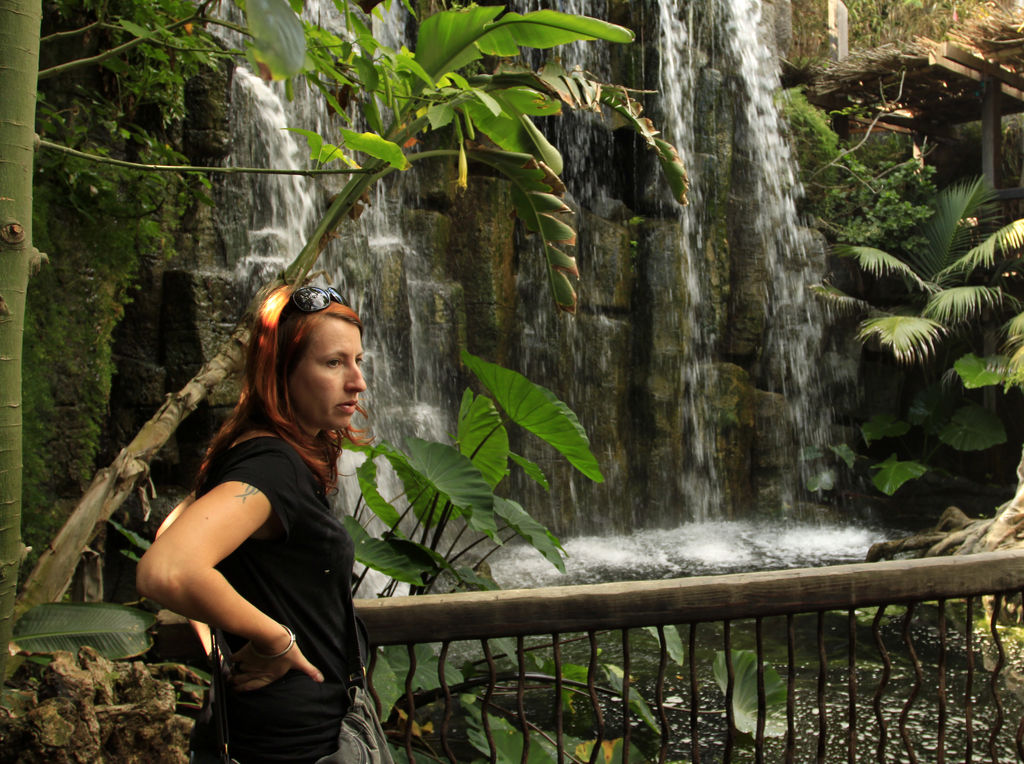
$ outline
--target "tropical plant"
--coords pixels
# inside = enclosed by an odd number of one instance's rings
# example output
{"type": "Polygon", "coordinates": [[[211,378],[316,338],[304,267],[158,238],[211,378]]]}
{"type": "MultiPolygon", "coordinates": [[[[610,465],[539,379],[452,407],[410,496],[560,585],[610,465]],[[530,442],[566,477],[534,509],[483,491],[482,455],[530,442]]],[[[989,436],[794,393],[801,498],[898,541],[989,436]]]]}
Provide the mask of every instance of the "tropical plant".
{"type": "Polygon", "coordinates": [[[1024,319],[1015,291],[1024,237],[1024,218],[1000,226],[993,203],[995,195],[982,177],[946,188],[931,201],[932,214],[919,227],[920,247],[896,254],[865,246],[837,245],[836,253],[854,260],[865,275],[875,278],[874,299],[852,297],[829,285],[819,285],[815,290],[834,305],[866,314],[859,324],[857,338],[865,344],[877,347],[901,362],[928,365],[947,381],[933,383],[918,391],[903,419],[890,412],[875,415],[861,427],[865,445],[887,438],[901,438],[919,426],[915,458],[905,459],[895,452],[874,467],[873,484],[885,493],[892,494],[905,482],[925,474],[937,449],[943,445],[958,451],[983,450],[1006,441],[1006,431],[996,415],[978,403],[965,400],[963,391],[1008,380],[1023,359],[1024,319]],[[1011,357],[996,356],[992,351],[1000,322],[1011,357]],[[959,378],[963,388],[951,384],[959,378]]]}
{"type": "MultiPolygon", "coordinates": [[[[859,324],[858,340],[879,345],[903,363],[930,359],[940,344],[957,338],[968,345],[982,320],[1021,305],[1011,291],[1024,243],[1024,218],[999,227],[995,223],[994,192],[982,178],[945,188],[932,200],[932,215],[919,226],[925,245],[899,256],[876,248],[843,244],[835,247],[837,254],[854,259],[864,273],[879,278],[894,276],[902,283],[891,299],[871,303],[851,297],[830,286],[819,286],[816,291],[837,305],[869,313],[859,324]]],[[[1012,340],[1015,336],[1013,323],[1006,325],[1012,340]]]]}
{"type": "Polygon", "coordinates": [[[456,586],[496,588],[465,565],[465,560],[485,539],[496,545],[518,536],[564,572],[563,550],[558,540],[516,502],[493,493],[510,470],[510,462],[520,466],[530,478],[547,488],[547,480],[537,465],[510,450],[507,423],[513,422],[553,447],[585,476],[600,483],[604,480],[586,435],[573,412],[545,388],[514,372],[463,351],[462,360],[492,396],[476,395],[468,388],[463,395],[453,445],[407,437],[405,453],[386,442],[354,448],[367,457],[357,471],[361,492],[358,508],[344,521],[356,544],[356,561],[392,577],[382,593],[391,594],[399,583],[410,584],[413,593],[428,593],[447,572],[456,586]],[[401,484],[400,505],[382,498],[378,465],[381,460],[389,465],[401,484]],[[387,528],[380,538],[373,538],[364,527],[370,518],[361,509],[366,509],[387,528]]]}

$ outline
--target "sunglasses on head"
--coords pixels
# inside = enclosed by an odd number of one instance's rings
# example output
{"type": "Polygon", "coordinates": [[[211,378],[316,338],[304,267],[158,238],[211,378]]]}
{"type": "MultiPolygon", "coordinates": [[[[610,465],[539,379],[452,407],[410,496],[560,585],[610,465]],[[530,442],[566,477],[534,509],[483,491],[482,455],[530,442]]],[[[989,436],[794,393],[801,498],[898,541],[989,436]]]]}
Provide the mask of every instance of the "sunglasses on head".
{"type": "Polygon", "coordinates": [[[312,313],[326,309],[332,301],[336,302],[344,306],[348,305],[345,299],[332,287],[303,286],[293,292],[291,296],[291,302],[296,308],[305,313],[312,313]]]}

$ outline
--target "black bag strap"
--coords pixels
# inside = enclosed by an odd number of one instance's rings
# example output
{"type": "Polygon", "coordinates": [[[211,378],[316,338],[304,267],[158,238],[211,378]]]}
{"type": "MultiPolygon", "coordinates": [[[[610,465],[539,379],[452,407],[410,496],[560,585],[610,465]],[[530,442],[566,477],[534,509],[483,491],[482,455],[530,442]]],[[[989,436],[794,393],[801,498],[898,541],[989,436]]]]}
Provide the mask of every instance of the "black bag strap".
{"type": "Polygon", "coordinates": [[[355,614],[354,603],[350,600],[346,645],[347,683],[348,687],[359,686],[367,690],[365,665],[368,647],[368,633],[364,623],[355,614]]]}
{"type": "Polygon", "coordinates": [[[218,754],[223,764],[230,764],[232,760],[228,751],[229,740],[226,705],[225,701],[227,696],[226,675],[229,670],[228,662],[223,659],[222,645],[226,645],[221,629],[211,629],[211,653],[212,673],[210,691],[210,706],[212,710],[212,725],[216,732],[216,741],[218,754]]]}

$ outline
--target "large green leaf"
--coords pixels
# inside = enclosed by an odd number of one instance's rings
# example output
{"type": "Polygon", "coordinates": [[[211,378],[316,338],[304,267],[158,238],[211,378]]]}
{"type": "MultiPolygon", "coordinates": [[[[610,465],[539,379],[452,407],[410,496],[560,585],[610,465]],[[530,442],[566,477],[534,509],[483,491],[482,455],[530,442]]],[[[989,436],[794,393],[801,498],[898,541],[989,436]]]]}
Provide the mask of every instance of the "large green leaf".
{"type": "Polygon", "coordinates": [[[356,473],[363,499],[371,510],[389,529],[394,530],[399,522],[399,511],[380,494],[377,484],[377,465],[374,458],[375,454],[372,450],[364,462],[357,468],[356,473]]]}
{"type": "Polygon", "coordinates": [[[601,39],[614,42],[631,42],[634,36],[628,29],[597,19],[547,10],[524,14],[508,13],[494,21],[504,8],[500,6],[477,6],[466,9],[445,11],[432,15],[421,24],[415,59],[435,82],[446,73],[457,70],[486,54],[505,57],[518,55],[520,46],[546,48],[579,40],[601,39]]]}
{"type": "Polygon", "coordinates": [[[471,459],[492,489],[508,474],[508,459],[510,455],[508,433],[502,423],[501,416],[490,399],[485,396],[474,396],[471,390],[465,390],[458,418],[457,440],[460,452],[471,459]]]}
{"type": "Polygon", "coordinates": [[[546,113],[558,113],[558,102],[549,100],[537,91],[514,91],[493,92],[488,97],[500,108],[496,114],[484,100],[468,101],[462,106],[463,110],[472,120],[476,128],[488,136],[497,145],[506,151],[529,154],[549,167],[556,174],[561,173],[563,165],[561,154],[547,139],[533,123],[529,114],[533,112],[546,113]]]}
{"type": "Polygon", "coordinates": [[[405,442],[409,450],[409,462],[436,490],[445,495],[458,507],[489,510],[493,507],[494,496],[489,485],[482,475],[480,470],[470,459],[448,444],[425,440],[414,437],[408,437],[405,442]]]}
{"type": "Polygon", "coordinates": [[[911,424],[920,426],[930,435],[936,435],[946,425],[953,413],[955,406],[959,399],[953,397],[952,392],[940,383],[935,383],[917,392],[912,400],[907,412],[907,419],[911,424]]]}
{"type": "Polygon", "coordinates": [[[977,404],[971,403],[957,410],[948,424],[939,434],[940,441],[962,451],[973,451],[984,450],[1007,440],[1006,432],[1002,422],[994,413],[977,404]]]}
{"type": "Polygon", "coordinates": [[[511,500],[500,497],[495,497],[495,513],[499,516],[524,539],[528,542],[561,572],[565,572],[564,556],[565,552],[559,540],[545,527],[529,515],[522,506],[511,500]]]}
{"type": "MultiPolygon", "coordinates": [[[[629,690],[628,703],[633,712],[655,733],[660,733],[660,725],[644,699],[634,687],[630,686],[629,690]]],[[[622,668],[614,664],[602,664],[606,676],[611,686],[622,696],[624,687],[624,672],[622,668]]]]}
{"type": "Polygon", "coordinates": [[[899,487],[908,481],[920,477],[929,471],[929,467],[915,460],[903,461],[898,460],[895,453],[890,455],[887,460],[870,468],[877,471],[871,480],[877,489],[887,495],[893,495],[899,487]]]}
{"type": "Polygon", "coordinates": [[[352,151],[359,151],[386,162],[395,168],[401,170],[408,169],[411,164],[399,145],[383,138],[375,133],[366,132],[360,133],[342,127],[340,131],[344,138],[346,148],[352,151]]]}
{"type": "Polygon", "coordinates": [[[498,541],[494,505],[495,497],[490,486],[478,467],[467,457],[450,445],[410,437],[405,440],[409,450],[408,465],[423,477],[436,497],[436,506],[425,515],[421,507],[416,513],[427,526],[435,525],[442,520],[442,514],[434,509],[450,501],[458,515],[462,517],[471,529],[485,534],[494,541],[498,541]]]}
{"type": "Polygon", "coordinates": [[[596,482],[603,482],[603,477],[596,459],[590,449],[589,439],[574,413],[548,389],[534,383],[519,373],[488,362],[463,350],[461,356],[463,361],[493,395],[497,402],[512,420],[552,446],[582,473],[596,482]]]}
{"type": "Polygon", "coordinates": [[[391,536],[384,539],[373,538],[354,518],[348,516],[342,519],[346,529],[354,541],[356,561],[366,566],[404,583],[415,585],[422,585],[445,566],[443,558],[422,545],[412,541],[391,536]]]}
{"type": "Polygon", "coordinates": [[[867,445],[874,441],[889,437],[898,437],[908,433],[910,425],[890,414],[877,414],[868,421],[862,424],[861,431],[867,445]]]}
{"type": "MultiPolygon", "coordinates": [[[[752,734],[757,730],[758,704],[757,655],[753,650],[732,650],[732,657],[734,678],[733,697],[733,707],[734,725],[739,731],[752,734]]],[[[778,738],[786,733],[785,706],[787,695],[786,685],[772,666],[764,667],[765,716],[764,735],[778,738]]],[[[727,692],[728,674],[725,651],[718,651],[713,666],[714,676],[723,693],[727,692]]]]}
{"type": "Polygon", "coordinates": [[[420,25],[415,57],[424,70],[436,81],[448,72],[457,70],[482,57],[476,41],[484,34],[486,25],[502,12],[502,6],[475,6],[468,9],[445,11],[428,16],[420,25]]]}
{"type": "Polygon", "coordinates": [[[141,655],[153,645],[149,632],[156,619],[152,614],[138,609],[110,603],[46,603],[30,609],[15,623],[13,640],[21,650],[28,652],[52,652],[60,650],[77,652],[80,647],[88,645],[108,659],[119,660],[141,655]]]}
{"type": "Polygon", "coordinates": [[[306,42],[304,29],[301,21],[285,0],[246,0],[246,15],[257,61],[266,67],[264,73],[268,72],[275,79],[285,79],[302,71],[306,55],[306,42]]]}
{"type": "Polygon", "coordinates": [[[966,388],[971,389],[1002,384],[1005,379],[1003,371],[1007,360],[1001,356],[986,358],[980,358],[972,353],[968,353],[957,360],[954,364],[954,368],[966,388]]]}

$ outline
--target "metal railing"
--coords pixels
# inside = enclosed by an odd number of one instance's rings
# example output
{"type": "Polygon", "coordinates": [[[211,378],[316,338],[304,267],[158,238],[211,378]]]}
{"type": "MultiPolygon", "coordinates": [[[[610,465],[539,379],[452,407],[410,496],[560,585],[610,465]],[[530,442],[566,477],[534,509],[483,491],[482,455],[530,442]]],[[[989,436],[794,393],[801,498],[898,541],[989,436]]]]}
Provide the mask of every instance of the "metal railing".
{"type": "Polygon", "coordinates": [[[580,761],[993,762],[1024,761],[1024,722],[1013,682],[1021,665],[998,617],[1001,612],[1024,609],[1024,550],[965,556],[651,581],[356,601],[374,644],[401,658],[403,676],[386,680],[371,662],[372,687],[378,698],[389,681],[401,728],[395,741],[411,761],[580,761]],[[467,675],[452,670],[463,664],[478,667],[467,675]],[[421,678],[430,665],[433,682],[421,678]]]}

